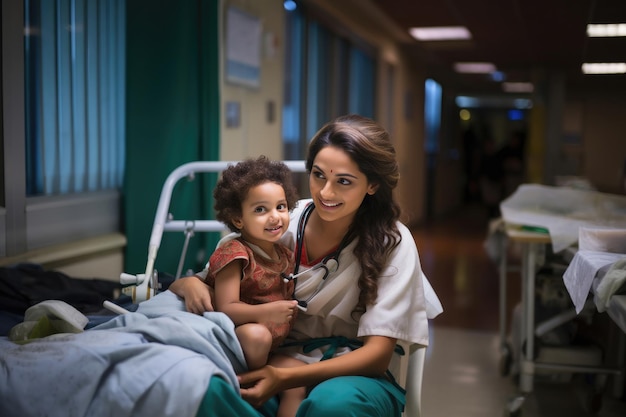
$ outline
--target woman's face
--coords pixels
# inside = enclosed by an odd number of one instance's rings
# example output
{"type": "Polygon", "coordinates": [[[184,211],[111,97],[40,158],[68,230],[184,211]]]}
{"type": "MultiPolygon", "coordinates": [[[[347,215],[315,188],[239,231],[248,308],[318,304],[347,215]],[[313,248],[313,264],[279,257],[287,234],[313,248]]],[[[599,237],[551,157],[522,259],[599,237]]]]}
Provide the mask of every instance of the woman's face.
{"type": "Polygon", "coordinates": [[[283,187],[279,184],[272,182],[267,182],[251,188],[248,192],[246,198],[242,203],[242,217],[233,220],[233,224],[240,230],[244,239],[262,248],[267,252],[272,246],[275,241],[276,243],[288,228],[290,219],[288,207],[283,187]]]}
{"type": "Polygon", "coordinates": [[[373,194],[377,187],[369,183],[367,177],[360,170],[358,166],[345,151],[337,147],[327,146],[319,151],[313,162],[309,179],[310,192],[316,207],[316,211],[323,221],[330,221],[345,220],[347,225],[351,223],[366,194],[373,194]]]}

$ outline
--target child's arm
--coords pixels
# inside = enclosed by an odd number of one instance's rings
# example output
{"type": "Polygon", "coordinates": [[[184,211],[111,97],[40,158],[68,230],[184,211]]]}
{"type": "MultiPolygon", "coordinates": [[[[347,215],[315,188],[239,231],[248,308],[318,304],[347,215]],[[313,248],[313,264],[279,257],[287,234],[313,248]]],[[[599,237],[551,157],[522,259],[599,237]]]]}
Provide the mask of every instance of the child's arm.
{"type": "Polygon", "coordinates": [[[290,321],[297,303],[295,300],[291,300],[277,301],[264,304],[252,305],[245,303],[240,300],[240,286],[243,264],[243,260],[235,260],[227,265],[218,272],[215,278],[215,306],[217,311],[223,312],[231,318],[235,325],[239,325],[247,323],[258,323],[271,322],[282,323],[290,321]]]}

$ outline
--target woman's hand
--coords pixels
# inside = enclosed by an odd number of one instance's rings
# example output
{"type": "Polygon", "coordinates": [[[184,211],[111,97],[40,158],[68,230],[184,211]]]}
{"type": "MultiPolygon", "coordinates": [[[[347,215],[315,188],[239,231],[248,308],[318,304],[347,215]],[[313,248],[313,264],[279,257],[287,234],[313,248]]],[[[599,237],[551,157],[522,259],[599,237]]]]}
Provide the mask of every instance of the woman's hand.
{"type": "Polygon", "coordinates": [[[282,385],[281,371],[284,371],[285,368],[277,368],[267,365],[254,371],[245,373],[238,376],[239,381],[241,388],[241,394],[242,398],[256,408],[262,405],[272,397],[278,393],[286,390],[282,385]]]}
{"type": "Polygon", "coordinates": [[[238,376],[242,397],[254,407],[258,407],[278,393],[291,388],[306,386],[312,386],[331,378],[348,375],[358,375],[376,377],[382,376],[388,368],[397,339],[380,336],[369,336],[364,338],[364,343],[363,347],[339,356],[327,360],[316,362],[306,365],[279,368],[267,365],[257,370],[242,374],[238,376]]]}
{"type": "Polygon", "coordinates": [[[177,279],[170,285],[169,289],[184,300],[187,311],[200,315],[207,311],[214,311],[212,300],[212,295],[209,286],[204,283],[198,276],[190,276],[177,279]]]}

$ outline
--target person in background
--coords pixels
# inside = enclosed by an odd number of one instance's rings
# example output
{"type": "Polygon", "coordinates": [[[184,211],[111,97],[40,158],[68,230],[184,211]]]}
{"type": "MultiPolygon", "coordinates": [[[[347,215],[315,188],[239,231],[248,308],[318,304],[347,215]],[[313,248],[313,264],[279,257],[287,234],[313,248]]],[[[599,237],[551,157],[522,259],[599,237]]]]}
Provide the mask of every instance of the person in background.
{"type": "Polygon", "coordinates": [[[482,201],[487,210],[487,215],[489,219],[494,219],[500,217],[500,213],[499,206],[503,198],[504,186],[504,175],[503,168],[494,140],[489,136],[484,139],[482,157],[480,167],[480,181],[482,201]]]}
{"type": "Polygon", "coordinates": [[[464,201],[467,203],[475,201],[476,199],[480,197],[479,176],[480,160],[480,147],[479,138],[473,127],[468,127],[463,133],[461,138],[462,142],[462,157],[465,183],[464,186],[464,201]]]}
{"type": "Polygon", "coordinates": [[[525,168],[524,163],[525,149],[525,134],[521,131],[516,131],[511,134],[507,143],[498,151],[497,155],[502,166],[502,172],[504,184],[503,198],[506,198],[516,191],[519,186],[525,182],[525,168]]]}
{"type": "MultiPolygon", "coordinates": [[[[307,363],[301,366],[279,368],[271,365],[239,375],[242,398],[229,386],[212,382],[205,398],[205,403],[228,407],[232,416],[275,416],[275,394],[296,387],[306,387],[308,394],[298,409],[298,417],[371,416],[400,417],[405,405],[405,391],[393,378],[398,375],[401,355],[409,353],[401,346],[417,345],[426,346],[429,340],[428,321],[442,311],[441,304],[423,274],[416,245],[408,228],[399,221],[400,208],[393,195],[399,179],[399,169],[395,152],[387,132],[373,120],[355,114],[338,118],[322,127],[310,142],[306,159],[311,199],[299,202],[292,213],[290,226],[282,241],[295,250],[296,265],[290,277],[295,284],[294,297],[301,308],[282,352],[307,363]]],[[[178,279],[169,289],[184,299],[187,310],[200,314],[213,308],[210,292],[205,283],[195,277],[178,279]]]]}

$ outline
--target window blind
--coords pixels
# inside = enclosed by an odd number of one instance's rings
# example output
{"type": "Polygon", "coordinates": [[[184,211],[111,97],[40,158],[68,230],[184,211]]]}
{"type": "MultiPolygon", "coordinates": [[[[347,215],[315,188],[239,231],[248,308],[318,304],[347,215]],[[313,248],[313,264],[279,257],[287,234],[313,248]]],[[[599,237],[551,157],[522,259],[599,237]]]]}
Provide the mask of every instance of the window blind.
{"type": "Polygon", "coordinates": [[[26,113],[26,179],[28,196],[48,196],[114,189],[121,187],[124,172],[125,108],[125,0],[25,0],[25,39],[26,113]]]}

